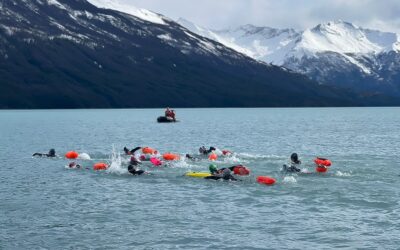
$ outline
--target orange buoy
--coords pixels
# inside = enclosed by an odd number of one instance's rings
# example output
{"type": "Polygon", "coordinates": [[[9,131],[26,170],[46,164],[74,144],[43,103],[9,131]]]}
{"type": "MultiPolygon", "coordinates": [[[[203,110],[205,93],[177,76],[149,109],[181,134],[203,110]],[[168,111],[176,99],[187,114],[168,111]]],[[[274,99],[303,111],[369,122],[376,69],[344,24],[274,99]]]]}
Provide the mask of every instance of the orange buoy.
{"type": "Polygon", "coordinates": [[[66,153],[65,156],[66,158],[70,159],[74,159],[78,158],[79,154],[77,152],[73,151],[70,151],[66,153]]]}
{"type": "Polygon", "coordinates": [[[258,176],[257,179],[256,179],[258,183],[267,185],[271,185],[275,184],[276,180],[274,178],[267,176],[258,176]]]}
{"type": "Polygon", "coordinates": [[[332,165],[331,161],[328,159],[318,157],[313,161],[318,165],[328,167],[332,165]]]}
{"type": "Polygon", "coordinates": [[[324,173],[327,172],[328,168],[324,166],[317,166],[316,168],[316,172],[320,173],[324,173]]]}
{"type": "Polygon", "coordinates": [[[246,167],[242,165],[237,165],[239,166],[235,166],[233,169],[234,174],[237,175],[245,176],[250,174],[250,170],[246,167]]]}
{"type": "Polygon", "coordinates": [[[208,158],[209,158],[209,160],[213,161],[217,160],[218,157],[217,154],[213,153],[211,154],[210,154],[208,158]]]}
{"type": "Polygon", "coordinates": [[[156,150],[153,149],[149,147],[146,147],[142,148],[142,153],[147,154],[155,154],[156,150]]]}
{"type": "Polygon", "coordinates": [[[166,153],[162,155],[164,160],[172,161],[175,160],[179,160],[180,158],[181,157],[177,154],[170,153],[166,153]]]}
{"type": "Polygon", "coordinates": [[[109,167],[108,166],[106,163],[100,162],[99,163],[95,163],[93,166],[93,169],[96,170],[105,170],[109,167]]]}

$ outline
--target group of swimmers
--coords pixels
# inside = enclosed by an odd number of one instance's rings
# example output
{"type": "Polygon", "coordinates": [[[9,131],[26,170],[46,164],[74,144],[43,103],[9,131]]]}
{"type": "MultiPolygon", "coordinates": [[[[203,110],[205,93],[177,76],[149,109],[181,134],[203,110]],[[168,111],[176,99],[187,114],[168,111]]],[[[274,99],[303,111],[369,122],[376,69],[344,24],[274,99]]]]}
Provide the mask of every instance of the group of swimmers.
{"type": "MultiPolygon", "coordinates": [[[[221,179],[226,180],[231,180],[235,181],[237,180],[232,174],[235,168],[237,169],[242,168],[246,168],[241,165],[236,165],[228,168],[224,168],[218,169],[215,164],[210,164],[209,169],[211,175],[204,178],[209,179],[217,180],[221,179]]],[[[143,147],[137,147],[131,150],[126,147],[123,148],[125,154],[131,156],[128,167],[128,172],[134,175],[141,175],[147,172],[139,169],[138,167],[141,163],[142,160],[149,160],[143,155],[141,155],[139,160],[135,154],[138,150],[143,147]]],[[[212,146],[207,149],[204,145],[199,148],[199,156],[195,156],[188,154],[185,155],[186,158],[193,161],[199,160],[203,157],[213,153],[218,149],[212,146]]],[[[224,155],[231,152],[225,150],[223,153],[224,155]]],[[[153,154],[157,156],[158,151],[154,151],[153,154]]]]}
{"type": "MultiPolygon", "coordinates": [[[[149,159],[155,165],[160,165],[163,163],[155,156],[159,153],[155,150],[152,151],[150,156],[146,154],[144,155],[140,155],[139,160],[137,156],[137,151],[144,148],[140,147],[136,147],[131,150],[124,146],[123,150],[126,156],[130,156],[129,163],[127,167],[128,172],[134,175],[141,175],[147,173],[146,171],[139,169],[139,165],[143,163],[141,162],[149,159]],[[155,164],[155,160],[160,164],[155,164]]],[[[219,179],[226,180],[236,181],[237,180],[232,173],[240,175],[248,175],[249,171],[246,167],[242,165],[238,165],[232,166],[228,168],[224,168],[218,169],[215,164],[210,164],[209,167],[210,176],[203,177],[206,179],[219,180],[219,179]]],[[[301,172],[301,161],[300,161],[297,153],[292,153],[290,157],[290,164],[288,165],[284,164],[282,170],[288,173],[296,173],[301,172]]],[[[198,151],[199,151],[199,155],[195,156],[188,154],[185,155],[186,158],[193,161],[199,160],[210,155],[215,153],[217,149],[212,146],[207,149],[205,146],[201,146],[198,151]]],[[[46,157],[56,157],[56,153],[54,149],[50,149],[48,153],[34,153],[33,156],[46,157]]],[[[68,166],[71,168],[81,168],[82,166],[74,162],[70,162],[68,166]]],[[[228,155],[232,152],[225,150],[221,152],[224,155],[228,155]]],[[[317,164],[317,167],[322,167],[326,168],[327,167],[322,165],[317,164]]]]}

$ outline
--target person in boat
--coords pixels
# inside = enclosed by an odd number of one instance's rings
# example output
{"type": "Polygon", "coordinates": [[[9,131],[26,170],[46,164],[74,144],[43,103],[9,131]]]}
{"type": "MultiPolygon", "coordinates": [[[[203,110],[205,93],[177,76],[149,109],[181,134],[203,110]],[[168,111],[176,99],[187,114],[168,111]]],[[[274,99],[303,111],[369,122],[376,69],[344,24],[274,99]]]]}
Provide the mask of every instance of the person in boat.
{"type": "Polygon", "coordinates": [[[171,110],[170,117],[174,120],[172,121],[176,121],[175,115],[176,117],[175,110],[171,110]]]}
{"type": "MultiPolygon", "coordinates": [[[[219,179],[236,181],[238,180],[232,175],[232,171],[231,168],[225,168],[217,169],[217,166],[214,164],[210,164],[209,169],[211,176],[205,177],[205,179],[219,180],[219,179]]],[[[233,167],[232,168],[233,170],[233,167]]]]}
{"type": "Polygon", "coordinates": [[[298,157],[297,153],[292,153],[290,157],[290,166],[289,166],[285,164],[283,166],[283,170],[287,172],[299,172],[301,171],[300,166],[301,166],[301,162],[298,157]]]}
{"type": "Polygon", "coordinates": [[[167,107],[165,111],[165,117],[174,120],[172,121],[176,121],[176,117],[175,119],[176,116],[175,111],[171,109],[168,107],[167,107]]]}
{"type": "Polygon", "coordinates": [[[56,149],[50,149],[48,153],[34,153],[33,156],[46,157],[56,157],[55,150],[56,149]]]}
{"type": "Polygon", "coordinates": [[[167,107],[165,111],[165,117],[170,117],[171,113],[171,111],[169,107],[167,107]]]}
{"type": "Polygon", "coordinates": [[[199,149],[199,153],[202,155],[207,155],[212,152],[216,150],[216,148],[212,146],[208,149],[207,150],[205,146],[201,146],[199,149]]]}
{"type": "Polygon", "coordinates": [[[134,175],[140,175],[146,172],[143,170],[138,169],[137,166],[142,163],[134,156],[132,156],[130,160],[130,163],[128,167],[128,172],[134,175]]]}
{"type": "Polygon", "coordinates": [[[134,155],[137,150],[141,149],[141,147],[137,147],[131,150],[130,151],[127,147],[123,147],[125,148],[123,149],[126,155],[134,155]]]}

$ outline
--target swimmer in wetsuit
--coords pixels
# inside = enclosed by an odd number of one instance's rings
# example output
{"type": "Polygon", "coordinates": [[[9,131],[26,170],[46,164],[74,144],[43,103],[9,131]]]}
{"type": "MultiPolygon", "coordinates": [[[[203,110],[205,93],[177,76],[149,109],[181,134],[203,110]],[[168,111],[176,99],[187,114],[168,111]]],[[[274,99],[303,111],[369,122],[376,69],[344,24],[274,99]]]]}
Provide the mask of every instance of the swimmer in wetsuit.
{"type": "MultiPolygon", "coordinates": [[[[205,156],[206,156],[210,153],[216,150],[216,148],[211,146],[209,149],[205,149],[207,148],[205,146],[201,146],[199,149],[199,151],[200,155],[205,156]]],[[[201,158],[188,154],[185,155],[186,158],[191,160],[193,161],[200,160],[201,158]]]]}
{"type": "Polygon", "coordinates": [[[131,150],[130,151],[127,147],[123,147],[125,148],[123,149],[126,155],[134,155],[137,150],[141,149],[141,147],[137,147],[131,150]]]}
{"type": "Polygon", "coordinates": [[[199,153],[203,155],[207,155],[212,152],[216,150],[216,148],[211,146],[208,150],[207,150],[205,146],[201,146],[199,149],[199,153]]]}
{"type": "Polygon", "coordinates": [[[128,167],[128,172],[134,175],[140,175],[144,173],[146,172],[144,170],[140,170],[135,167],[134,165],[130,164],[128,167]]]}
{"type": "Polygon", "coordinates": [[[292,173],[300,172],[301,170],[300,168],[301,162],[298,158],[298,157],[297,153],[292,153],[290,157],[291,162],[289,167],[285,163],[283,166],[283,170],[287,172],[294,172],[292,173]]]}
{"type": "Polygon", "coordinates": [[[137,166],[142,163],[138,160],[137,160],[135,156],[132,156],[130,160],[130,163],[128,167],[128,172],[134,175],[140,175],[144,173],[146,172],[143,170],[139,170],[137,167],[137,166]]]}
{"type": "Polygon", "coordinates": [[[234,167],[227,168],[223,168],[218,170],[215,164],[210,164],[209,168],[210,172],[213,175],[206,177],[204,178],[206,179],[219,180],[219,179],[236,181],[238,180],[232,175],[231,170],[232,172],[231,168],[233,169],[234,167]]]}
{"type": "Polygon", "coordinates": [[[47,154],[45,153],[35,153],[31,156],[47,157],[56,157],[55,150],[56,149],[50,149],[48,153],[47,154]]]}

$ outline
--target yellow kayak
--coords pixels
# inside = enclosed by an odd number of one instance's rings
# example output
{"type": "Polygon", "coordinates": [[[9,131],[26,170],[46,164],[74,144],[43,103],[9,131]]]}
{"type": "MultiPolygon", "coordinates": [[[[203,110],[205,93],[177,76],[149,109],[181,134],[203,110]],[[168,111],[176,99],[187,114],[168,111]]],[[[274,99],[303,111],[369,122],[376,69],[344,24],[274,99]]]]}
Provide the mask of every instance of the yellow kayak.
{"type": "Polygon", "coordinates": [[[207,177],[212,175],[208,172],[188,172],[184,175],[187,176],[197,178],[202,178],[207,177]]]}

